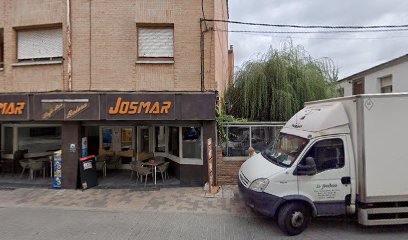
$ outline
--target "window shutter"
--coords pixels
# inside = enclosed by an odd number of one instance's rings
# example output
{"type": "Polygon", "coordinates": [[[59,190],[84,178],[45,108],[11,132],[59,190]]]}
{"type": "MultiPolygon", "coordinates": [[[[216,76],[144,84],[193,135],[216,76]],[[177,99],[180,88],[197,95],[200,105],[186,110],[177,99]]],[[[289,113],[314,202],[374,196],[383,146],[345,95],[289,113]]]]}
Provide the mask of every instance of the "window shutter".
{"type": "Polygon", "coordinates": [[[389,77],[385,77],[381,78],[381,87],[392,86],[392,76],[387,76],[389,77]]]}
{"type": "Polygon", "coordinates": [[[63,46],[62,29],[44,29],[40,30],[18,31],[18,60],[31,59],[44,58],[63,57],[63,46]]]}
{"type": "Polygon", "coordinates": [[[138,28],[138,52],[139,50],[138,57],[173,57],[173,28],[138,28]]]}

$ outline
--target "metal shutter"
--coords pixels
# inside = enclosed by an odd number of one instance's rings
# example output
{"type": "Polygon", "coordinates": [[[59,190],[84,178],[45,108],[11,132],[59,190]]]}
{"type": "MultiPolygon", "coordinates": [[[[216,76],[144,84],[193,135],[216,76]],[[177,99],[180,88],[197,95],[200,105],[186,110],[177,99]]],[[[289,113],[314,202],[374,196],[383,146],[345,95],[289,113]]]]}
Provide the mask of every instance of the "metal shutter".
{"type": "Polygon", "coordinates": [[[173,57],[173,28],[138,28],[138,57],[173,57]]]}
{"type": "Polygon", "coordinates": [[[40,30],[18,31],[18,60],[29,59],[43,58],[62,57],[63,55],[63,46],[62,29],[44,29],[40,30]]]}

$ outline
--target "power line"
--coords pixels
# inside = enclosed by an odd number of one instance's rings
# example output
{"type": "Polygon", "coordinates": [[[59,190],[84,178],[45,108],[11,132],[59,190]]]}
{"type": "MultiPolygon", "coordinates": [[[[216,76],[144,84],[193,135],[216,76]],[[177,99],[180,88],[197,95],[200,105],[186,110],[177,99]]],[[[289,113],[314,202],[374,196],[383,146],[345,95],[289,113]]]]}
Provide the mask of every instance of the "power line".
{"type": "Polygon", "coordinates": [[[235,30],[215,29],[211,30],[214,31],[223,32],[242,33],[263,33],[284,34],[311,34],[315,33],[320,34],[325,34],[346,33],[370,33],[387,32],[391,32],[408,31],[408,28],[402,28],[400,29],[379,29],[359,30],[342,30],[322,31],[268,31],[248,30],[235,30]]]}
{"type": "Polygon", "coordinates": [[[248,22],[236,21],[227,20],[213,19],[205,19],[202,21],[211,22],[221,22],[234,24],[247,25],[257,26],[272,27],[294,28],[298,28],[313,29],[317,28],[330,29],[371,29],[392,28],[404,28],[408,27],[408,24],[400,25],[376,25],[358,26],[336,25],[331,26],[329,25],[301,25],[283,24],[279,24],[257,23],[248,22]]]}
{"type": "Polygon", "coordinates": [[[262,34],[242,32],[242,34],[244,34],[260,36],[270,37],[279,38],[285,39],[285,38],[304,39],[326,39],[351,40],[384,40],[389,39],[404,38],[408,38],[408,35],[401,36],[397,36],[377,37],[311,37],[291,36],[278,35],[266,34],[262,34]]]}

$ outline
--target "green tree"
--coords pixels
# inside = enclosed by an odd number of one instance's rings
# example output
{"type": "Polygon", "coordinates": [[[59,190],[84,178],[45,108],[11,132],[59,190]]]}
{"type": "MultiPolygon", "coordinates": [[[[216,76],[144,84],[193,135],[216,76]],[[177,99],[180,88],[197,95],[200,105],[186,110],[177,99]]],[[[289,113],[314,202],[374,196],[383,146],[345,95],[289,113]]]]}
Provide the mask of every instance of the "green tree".
{"type": "Polygon", "coordinates": [[[294,46],[291,41],[284,43],[282,48],[278,50],[270,48],[268,52],[256,60],[246,62],[236,74],[234,85],[230,87],[225,96],[225,112],[234,116],[250,120],[265,121],[286,121],[295,113],[303,107],[304,102],[329,98],[337,96],[336,85],[336,81],[338,77],[338,70],[330,58],[315,59],[300,45],[294,46]]]}

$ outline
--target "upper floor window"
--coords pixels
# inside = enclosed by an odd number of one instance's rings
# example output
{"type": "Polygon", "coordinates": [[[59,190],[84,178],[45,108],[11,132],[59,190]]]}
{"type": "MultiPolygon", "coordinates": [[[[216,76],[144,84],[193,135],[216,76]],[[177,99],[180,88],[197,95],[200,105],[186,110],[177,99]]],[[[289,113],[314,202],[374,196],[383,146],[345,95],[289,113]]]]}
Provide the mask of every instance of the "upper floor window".
{"type": "Polygon", "coordinates": [[[0,69],[2,69],[4,65],[4,33],[3,29],[0,29],[0,69]]]}
{"type": "Polygon", "coordinates": [[[379,79],[380,81],[380,87],[381,93],[391,93],[393,92],[392,83],[392,75],[388,75],[390,76],[383,77],[379,79]]]}
{"type": "Polygon", "coordinates": [[[138,58],[151,58],[156,59],[160,58],[171,59],[174,57],[174,30],[173,26],[156,26],[152,27],[148,26],[139,26],[138,29],[138,58]]]}
{"type": "Polygon", "coordinates": [[[19,30],[17,32],[17,57],[18,61],[25,61],[30,60],[35,61],[48,60],[52,60],[61,59],[63,56],[63,36],[61,28],[54,28],[52,29],[41,29],[19,30]]]}
{"type": "Polygon", "coordinates": [[[353,84],[352,91],[353,95],[362,94],[364,94],[364,78],[360,79],[354,80],[352,84],[353,84]]]}

